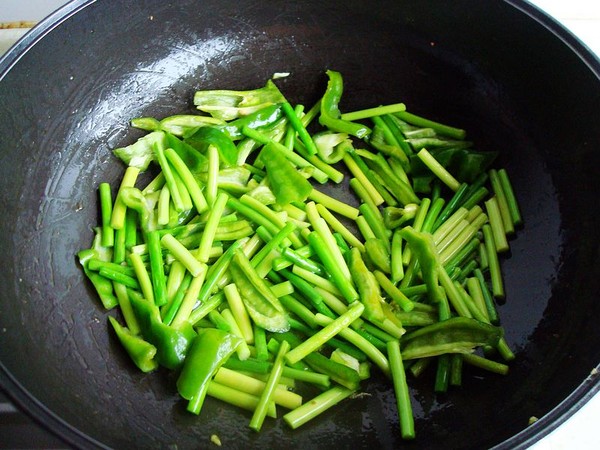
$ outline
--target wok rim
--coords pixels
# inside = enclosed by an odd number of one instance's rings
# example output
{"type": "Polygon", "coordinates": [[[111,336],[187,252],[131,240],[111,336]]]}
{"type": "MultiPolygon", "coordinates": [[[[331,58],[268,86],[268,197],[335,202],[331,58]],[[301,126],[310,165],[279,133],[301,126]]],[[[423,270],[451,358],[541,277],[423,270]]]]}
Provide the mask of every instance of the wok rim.
{"type": "MultiPolygon", "coordinates": [[[[10,372],[0,360],[0,388],[18,408],[42,427],[67,443],[77,448],[107,449],[108,447],[62,419],[31,394],[10,372]]],[[[492,448],[495,449],[525,449],[540,441],[566,422],[587,404],[600,390],[600,377],[590,372],[589,376],[584,380],[562,401],[533,424],[492,448]]],[[[55,28],[97,0],[71,0],[39,22],[0,57],[0,82],[27,52],[55,28]]],[[[596,54],[576,36],[555,19],[539,8],[525,0],[499,0],[516,9],[541,25],[556,38],[563,42],[588,68],[600,82],[600,56],[596,54]]],[[[600,370],[600,363],[594,370],[600,370]]]]}

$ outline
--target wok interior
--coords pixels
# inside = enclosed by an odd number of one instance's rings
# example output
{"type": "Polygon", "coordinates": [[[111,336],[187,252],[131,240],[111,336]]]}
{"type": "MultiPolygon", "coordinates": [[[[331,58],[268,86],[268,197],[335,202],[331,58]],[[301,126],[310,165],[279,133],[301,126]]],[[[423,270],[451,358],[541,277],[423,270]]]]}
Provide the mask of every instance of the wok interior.
{"type": "Polygon", "coordinates": [[[339,70],[345,78],[343,111],[403,100],[410,111],[464,128],[479,149],[501,151],[498,163],[509,171],[524,215],[525,225],[511,242],[511,257],[504,262],[508,301],[499,308],[509,343],[518,356],[506,378],[467,369],[463,387],[440,397],[432,394],[432,373],[410,380],[418,437],[414,447],[482,448],[498,444],[526,428],[529,417],[545,415],[583,381],[598,360],[600,334],[594,329],[598,308],[598,215],[594,200],[597,189],[599,80],[558,38],[504,2],[362,2],[358,1],[258,2],[117,2],[99,1],[51,30],[19,60],[0,82],[1,164],[1,196],[4,213],[0,243],[6,254],[2,272],[1,361],[31,395],[72,426],[109,447],[194,447],[208,445],[210,434],[218,434],[226,445],[307,448],[341,445],[395,447],[401,442],[391,386],[378,376],[364,386],[368,395],[354,399],[293,433],[280,422],[268,421],[259,435],[246,428],[250,415],[208,398],[200,418],[188,414],[176,393],[174,375],[166,372],[144,375],[135,369],[107,327],[107,316],[75,260],[75,252],[89,246],[98,217],[96,187],[101,181],[118,182],[124,168],[109,152],[115,146],[133,142],[140,134],[126,125],[131,118],[149,115],[156,117],[190,111],[193,92],[198,89],[259,87],[275,72],[291,72],[279,85],[291,102],[313,103],[325,89],[325,69],[339,70]]]}

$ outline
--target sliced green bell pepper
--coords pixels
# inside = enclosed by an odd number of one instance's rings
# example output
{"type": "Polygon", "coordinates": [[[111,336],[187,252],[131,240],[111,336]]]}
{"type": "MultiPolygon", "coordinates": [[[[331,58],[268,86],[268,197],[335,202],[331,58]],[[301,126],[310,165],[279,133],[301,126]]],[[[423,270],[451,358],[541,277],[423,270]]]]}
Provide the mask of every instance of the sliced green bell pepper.
{"type": "Polygon", "coordinates": [[[158,363],[155,357],[157,352],[157,348],[139,336],[132,334],[129,329],[120,325],[116,319],[109,315],[109,320],[119,340],[129,355],[132,360],[142,372],[150,372],[158,368],[158,363]]]}
{"type": "Polygon", "coordinates": [[[241,338],[222,330],[214,328],[203,328],[194,339],[184,363],[177,382],[178,391],[183,398],[189,400],[188,410],[198,415],[207,392],[209,382],[216,372],[242,342],[241,338]]]}

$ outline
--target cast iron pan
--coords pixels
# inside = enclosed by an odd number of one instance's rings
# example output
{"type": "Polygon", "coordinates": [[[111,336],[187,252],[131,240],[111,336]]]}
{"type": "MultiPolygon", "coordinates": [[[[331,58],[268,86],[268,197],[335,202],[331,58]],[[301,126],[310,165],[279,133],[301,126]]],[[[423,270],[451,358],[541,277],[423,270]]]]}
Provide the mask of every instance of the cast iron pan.
{"type": "Polygon", "coordinates": [[[534,8],[522,1],[273,1],[113,0],[109,1],[76,1],[44,21],[0,62],[0,175],[2,269],[0,273],[0,349],[2,386],[17,403],[73,446],[132,448],[195,448],[209,446],[209,435],[218,433],[227,447],[296,448],[395,448],[474,448],[527,445],[552,429],[598,389],[597,381],[588,376],[600,359],[600,336],[597,325],[600,314],[599,216],[600,64],[576,39],[534,8]],[[132,142],[139,134],[127,127],[130,118],[149,115],[159,117],[193,110],[190,99],[196,89],[260,87],[275,71],[292,73],[279,84],[292,102],[311,103],[323,92],[328,67],[342,72],[347,83],[342,109],[350,110],[383,102],[405,101],[411,111],[466,128],[479,148],[501,151],[499,163],[510,172],[524,213],[525,226],[511,243],[512,256],[504,263],[508,301],[499,309],[509,343],[518,355],[506,378],[468,370],[463,388],[438,397],[431,394],[431,376],[411,382],[418,438],[413,444],[400,443],[395,407],[389,387],[378,378],[364,386],[369,395],[349,402],[295,432],[269,420],[259,435],[247,429],[249,415],[208,399],[200,417],[188,415],[176,393],[173,376],[163,371],[145,376],[135,369],[107,327],[107,315],[84,279],[74,253],[89,246],[98,215],[95,187],[102,181],[117,182],[125,169],[110,153],[114,147],[132,142]],[[529,416],[544,417],[526,431],[529,416]]]}

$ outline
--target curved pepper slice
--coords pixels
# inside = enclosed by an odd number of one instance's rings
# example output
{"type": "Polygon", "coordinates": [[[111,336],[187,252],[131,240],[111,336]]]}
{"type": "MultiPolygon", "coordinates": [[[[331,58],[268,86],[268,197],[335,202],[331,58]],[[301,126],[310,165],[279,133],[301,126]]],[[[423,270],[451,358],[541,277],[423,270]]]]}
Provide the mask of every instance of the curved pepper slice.
{"type": "Polygon", "coordinates": [[[288,331],[290,327],[286,313],[278,298],[274,295],[264,281],[256,272],[249,260],[241,250],[236,250],[229,269],[234,282],[239,291],[241,296],[250,316],[257,325],[269,331],[279,333],[288,331]]]}
{"type": "Polygon", "coordinates": [[[198,414],[207,392],[209,382],[216,372],[242,342],[241,338],[222,330],[214,328],[206,328],[200,330],[199,334],[194,339],[184,363],[177,384],[178,391],[182,397],[190,401],[189,410],[198,414]]]}
{"type": "Polygon", "coordinates": [[[139,336],[132,334],[129,329],[120,325],[117,320],[110,316],[109,315],[109,320],[122,345],[138,368],[143,372],[150,372],[158,368],[158,363],[155,358],[157,351],[156,347],[143,339],[139,336]]]}
{"type": "Polygon", "coordinates": [[[157,351],[156,358],[159,364],[170,369],[176,369],[180,367],[186,357],[187,352],[196,334],[192,326],[188,322],[184,322],[180,327],[174,328],[163,323],[160,317],[160,313],[158,307],[130,291],[130,302],[140,326],[141,333],[144,339],[156,347],[157,351]]]}
{"type": "Polygon", "coordinates": [[[356,248],[351,248],[350,269],[352,277],[355,282],[360,296],[360,300],[365,307],[363,315],[370,320],[376,320],[382,322],[386,319],[382,306],[382,299],[379,285],[374,275],[366,266],[361,256],[360,251],[356,248]]]}
{"type": "Polygon", "coordinates": [[[419,329],[403,336],[401,340],[403,358],[406,360],[440,355],[450,353],[470,353],[475,347],[484,346],[496,347],[503,336],[502,328],[481,322],[474,319],[462,317],[454,317],[419,329]]]}
{"type": "Polygon", "coordinates": [[[371,129],[361,124],[341,119],[341,114],[338,106],[343,92],[343,79],[339,72],[328,70],[327,73],[329,79],[326,90],[321,102],[321,107],[319,121],[320,124],[334,131],[342,133],[346,133],[361,139],[366,137],[371,133],[371,129]]]}

